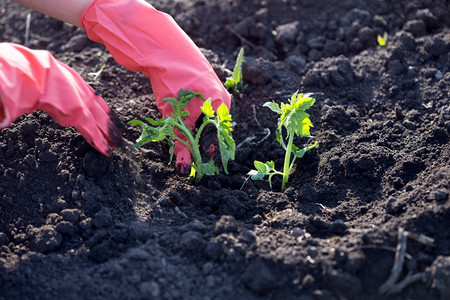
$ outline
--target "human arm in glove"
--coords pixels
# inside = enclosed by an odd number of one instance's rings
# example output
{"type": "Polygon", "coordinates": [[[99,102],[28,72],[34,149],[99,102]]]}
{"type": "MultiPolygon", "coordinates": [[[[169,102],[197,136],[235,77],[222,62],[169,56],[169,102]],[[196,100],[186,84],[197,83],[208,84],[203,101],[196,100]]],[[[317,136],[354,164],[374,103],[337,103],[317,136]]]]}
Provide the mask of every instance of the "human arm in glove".
{"type": "MultiPolygon", "coordinates": [[[[115,60],[120,64],[132,71],[144,73],[150,78],[155,99],[158,107],[164,117],[172,113],[172,108],[169,103],[161,101],[167,97],[175,97],[180,89],[189,89],[201,93],[206,98],[212,98],[212,106],[216,109],[224,102],[230,109],[231,101],[230,96],[217,76],[208,61],[193,42],[168,14],[160,12],[143,0],[14,0],[19,3],[85,29],[89,38],[105,45],[115,60]],[[67,9],[59,9],[67,5],[67,9]]],[[[176,142],[174,150],[176,157],[176,168],[181,173],[189,173],[191,160],[191,156],[187,148],[180,142],[176,142]]],[[[195,99],[185,108],[190,113],[185,122],[192,130],[201,112],[202,99],[195,99]]]]}
{"type": "Polygon", "coordinates": [[[62,126],[73,126],[79,131],[89,144],[105,155],[109,156],[111,147],[122,146],[123,142],[121,136],[123,125],[106,103],[73,69],[55,59],[47,50],[31,50],[25,47],[10,43],[0,43],[0,129],[7,127],[22,114],[30,113],[36,110],[41,110],[45,112],[62,126]]]}

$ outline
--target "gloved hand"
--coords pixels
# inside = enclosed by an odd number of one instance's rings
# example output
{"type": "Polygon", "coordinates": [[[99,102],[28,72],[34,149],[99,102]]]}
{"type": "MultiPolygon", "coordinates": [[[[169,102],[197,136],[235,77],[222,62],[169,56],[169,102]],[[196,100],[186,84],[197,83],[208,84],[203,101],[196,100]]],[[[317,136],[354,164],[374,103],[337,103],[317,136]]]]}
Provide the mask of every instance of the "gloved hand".
{"type": "Polygon", "coordinates": [[[22,114],[40,110],[45,112],[62,126],[74,126],[91,145],[106,156],[110,156],[110,148],[123,145],[121,134],[124,127],[113,111],[109,108],[107,104],[74,70],[55,59],[48,51],[40,50],[31,50],[22,46],[9,43],[0,43],[0,129],[7,127],[22,114]]]}
{"type": "MultiPolygon", "coordinates": [[[[97,42],[103,43],[117,62],[132,71],[145,73],[150,79],[153,91],[158,108],[164,117],[173,112],[170,103],[160,101],[167,97],[175,97],[180,89],[189,89],[201,93],[206,99],[211,97],[213,109],[217,109],[223,102],[230,108],[231,98],[209,63],[194,43],[169,15],[158,11],[149,4],[142,0],[122,0],[118,1],[104,0],[93,0],[81,17],[80,22],[86,31],[89,38],[97,42]]],[[[191,156],[187,148],[181,142],[176,142],[174,150],[176,157],[176,169],[183,174],[188,174],[190,170],[191,156]]],[[[190,113],[185,122],[192,130],[201,112],[202,99],[193,99],[185,109],[190,113]]]]}

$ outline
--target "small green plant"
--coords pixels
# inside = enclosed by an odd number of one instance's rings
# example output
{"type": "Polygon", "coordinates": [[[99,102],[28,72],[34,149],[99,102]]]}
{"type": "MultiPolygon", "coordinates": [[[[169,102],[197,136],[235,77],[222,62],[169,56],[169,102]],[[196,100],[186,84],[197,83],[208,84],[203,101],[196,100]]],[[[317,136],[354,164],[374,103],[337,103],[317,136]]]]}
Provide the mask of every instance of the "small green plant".
{"type": "Polygon", "coordinates": [[[302,148],[297,147],[293,142],[295,136],[304,137],[310,137],[310,128],[313,126],[305,110],[310,108],[315,102],[315,99],[311,97],[311,94],[299,94],[296,92],[291,97],[288,103],[281,103],[281,106],[274,102],[266,102],[264,106],[279,114],[278,125],[276,132],[276,136],[277,140],[285,151],[284,167],[282,172],[276,170],[275,165],[273,161],[269,161],[265,163],[258,161],[254,161],[255,170],[251,170],[248,174],[254,180],[260,180],[267,176],[272,190],[272,176],[277,175],[282,176],[282,185],[281,190],[284,191],[289,178],[290,173],[294,165],[295,160],[304,156],[306,152],[317,146],[317,141],[312,145],[302,148]],[[286,138],[283,135],[283,127],[287,131],[286,138]]]}
{"type": "Polygon", "coordinates": [[[96,72],[92,72],[88,73],[89,76],[93,76],[93,80],[95,81],[96,80],[100,77],[104,70],[106,66],[105,62],[104,64],[102,64],[101,68],[96,72]]]}
{"type": "Polygon", "coordinates": [[[387,32],[384,32],[383,36],[379,35],[377,37],[377,41],[379,45],[379,46],[383,47],[386,46],[388,40],[388,36],[387,32]]]}
{"type": "MultiPolygon", "coordinates": [[[[100,77],[104,70],[106,66],[106,63],[103,63],[98,71],[94,72],[92,72],[88,73],[89,76],[93,76],[93,80],[95,81],[100,77]]],[[[104,51],[98,51],[96,55],[99,59],[102,56],[103,52],[104,51]]]]}
{"type": "Polygon", "coordinates": [[[212,159],[209,162],[203,163],[199,147],[200,137],[204,129],[208,124],[212,124],[217,130],[217,135],[220,154],[224,171],[228,174],[228,160],[234,160],[235,154],[235,142],[232,136],[232,119],[226,104],[221,104],[215,112],[211,104],[211,99],[206,100],[200,93],[196,93],[191,90],[181,90],[178,93],[177,98],[168,97],[162,100],[171,104],[173,111],[171,115],[159,120],[155,120],[151,118],[145,118],[149,125],[139,120],[133,120],[128,123],[132,125],[138,125],[142,127],[142,131],[141,135],[133,146],[139,147],[150,142],[164,141],[167,137],[170,148],[170,161],[172,160],[174,143],[178,141],[184,144],[189,150],[191,154],[193,162],[192,161],[190,178],[197,182],[205,175],[209,176],[217,174],[219,170],[212,159]],[[202,124],[195,133],[186,125],[183,122],[190,113],[183,110],[193,98],[201,98],[204,102],[201,109],[204,115],[202,124]],[[175,127],[185,136],[187,140],[184,140],[175,135],[175,127]]]}
{"type": "Polygon", "coordinates": [[[238,95],[244,91],[246,87],[243,82],[242,67],[243,58],[244,54],[244,48],[242,47],[239,52],[233,71],[232,76],[226,78],[225,87],[229,89],[233,94],[238,95]]]}

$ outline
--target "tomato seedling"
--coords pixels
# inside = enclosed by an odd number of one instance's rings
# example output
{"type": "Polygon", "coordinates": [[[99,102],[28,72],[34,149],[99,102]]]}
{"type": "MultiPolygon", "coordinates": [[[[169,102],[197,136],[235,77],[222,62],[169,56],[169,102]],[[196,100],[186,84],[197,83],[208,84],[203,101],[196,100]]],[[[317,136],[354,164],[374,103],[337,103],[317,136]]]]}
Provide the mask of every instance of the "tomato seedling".
{"type": "Polygon", "coordinates": [[[233,71],[232,75],[231,77],[227,77],[224,86],[231,91],[233,94],[238,95],[244,91],[246,87],[243,82],[242,65],[244,52],[244,48],[242,47],[239,52],[233,71]]]}
{"type": "Polygon", "coordinates": [[[282,172],[276,170],[275,165],[273,161],[269,161],[265,163],[258,161],[254,161],[255,170],[251,170],[248,174],[254,180],[260,180],[267,176],[271,189],[272,187],[272,176],[277,175],[282,176],[282,185],[281,190],[284,191],[289,178],[290,173],[294,165],[295,160],[304,156],[306,152],[317,146],[317,141],[312,145],[302,148],[297,147],[293,142],[295,136],[306,137],[310,137],[310,128],[313,126],[309,118],[309,114],[304,111],[308,109],[315,103],[315,99],[311,97],[311,94],[299,94],[296,92],[291,97],[288,103],[281,103],[281,106],[274,102],[266,102],[263,106],[269,108],[280,115],[276,132],[276,136],[277,140],[285,151],[284,167],[282,172]],[[283,126],[287,133],[285,138],[283,135],[283,126]]]}
{"type": "Polygon", "coordinates": [[[215,112],[211,104],[211,99],[205,99],[200,93],[196,93],[191,90],[180,90],[176,98],[169,97],[162,100],[171,104],[173,111],[171,115],[159,120],[155,120],[151,118],[144,118],[149,124],[143,122],[139,120],[133,120],[128,123],[132,125],[138,125],[142,127],[142,131],[141,135],[133,146],[139,147],[150,142],[159,142],[168,139],[170,156],[170,161],[172,160],[174,144],[177,140],[187,147],[191,154],[193,162],[192,161],[190,178],[197,182],[205,175],[209,176],[217,174],[219,170],[212,159],[208,162],[204,163],[200,152],[199,145],[201,135],[205,127],[210,124],[217,129],[217,136],[222,165],[225,172],[228,174],[228,160],[234,160],[236,147],[235,142],[232,136],[232,123],[231,115],[226,105],[222,103],[215,112]],[[184,109],[192,99],[199,97],[204,102],[200,110],[204,113],[203,122],[195,133],[183,122],[190,113],[184,109]],[[179,137],[174,133],[176,127],[186,140],[179,137]]]}

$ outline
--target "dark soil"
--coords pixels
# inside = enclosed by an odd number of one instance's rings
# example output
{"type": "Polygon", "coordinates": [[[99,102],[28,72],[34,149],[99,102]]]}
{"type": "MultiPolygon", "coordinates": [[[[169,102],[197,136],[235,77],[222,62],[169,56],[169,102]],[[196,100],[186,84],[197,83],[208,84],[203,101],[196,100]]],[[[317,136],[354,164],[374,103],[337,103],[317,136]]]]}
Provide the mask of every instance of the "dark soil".
{"type": "MultiPolygon", "coordinates": [[[[450,170],[450,3],[445,0],[405,0],[397,1],[365,0],[268,0],[252,1],[214,0],[152,1],[156,8],[170,13],[202,49],[222,79],[229,75],[240,47],[245,45],[244,79],[249,86],[243,95],[234,99],[232,111],[236,124],[234,134],[238,147],[235,161],[230,164],[230,174],[206,178],[196,186],[177,176],[169,162],[167,143],[156,143],[137,149],[116,150],[109,160],[93,150],[73,128],[63,128],[41,111],[21,117],[10,128],[0,131],[0,299],[370,299],[450,299],[450,209],[449,192],[450,170]],[[317,102],[310,110],[314,138],[320,145],[297,162],[286,192],[279,193],[280,181],[276,181],[273,192],[265,181],[246,180],[254,160],[273,160],[280,169],[284,153],[275,139],[276,115],[261,105],[268,101],[284,101],[297,90],[314,93],[317,102]],[[395,284],[412,275],[419,280],[399,286],[391,295],[381,294],[379,289],[389,278],[394,261],[399,229],[433,238],[432,245],[408,237],[405,260],[395,284]],[[390,34],[386,48],[377,45],[377,35],[390,34]],[[272,134],[264,139],[267,128],[272,134]]],[[[81,30],[31,11],[30,48],[49,49],[57,58],[73,67],[100,93],[124,121],[159,116],[148,79],[144,75],[132,73],[114,62],[108,53],[97,55],[104,47],[89,41],[81,30]],[[107,67],[96,81],[89,73],[99,70],[103,63],[107,67]]],[[[0,0],[0,40],[24,44],[25,22],[29,10],[4,0],[0,0]]],[[[139,135],[139,128],[128,126],[124,136],[131,145],[139,135]]],[[[310,140],[297,140],[306,145],[310,140]]]]}

